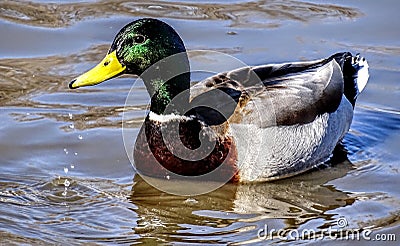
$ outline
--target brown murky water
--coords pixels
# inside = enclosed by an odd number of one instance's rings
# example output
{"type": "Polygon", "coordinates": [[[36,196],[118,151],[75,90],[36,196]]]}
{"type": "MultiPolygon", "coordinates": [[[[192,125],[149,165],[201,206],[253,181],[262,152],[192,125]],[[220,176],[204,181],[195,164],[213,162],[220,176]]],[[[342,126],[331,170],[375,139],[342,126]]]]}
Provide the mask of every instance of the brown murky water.
{"type": "MultiPolygon", "coordinates": [[[[398,243],[400,239],[400,175],[400,113],[399,109],[400,53],[399,4],[374,1],[295,1],[189,1],[178,2],[156,1],[34,1],[30,2],[22,1],[0,1],[0,12],[0,243],[48,244],[91,243],[178,243],[187,244],[210,243],[222,244],[235,243],[261,244],[265,242],[294,243],[292,239],[284,240],[275,233],[270,239],[257,238],[260,229],[313,230],[320,236],[326,228],[372,230],[370,237],[395,235],[398,243]],[[344,140],[347,155],[325,168],[278,182],[249,185],[226,185],[210,193],[192,197],[175,196],[156,190],[135,174],[124,150],[121,127],[125,101],[134,79],[129,77],[120,78],[98,86],[70,91],[67,86],[70,79],[97,63],[104,55],[116,32],[127,23],[141,17],[157,17],[173,25],[181,35],[188,49],[210,49],[230,54],[250,65],[320,58],[339,51],[361,52],[369,61],[371,69],[370,81],[358,102],[351,130],[344,140]],[[340,228],[339,220],[344,218],[348,224],[340,228]]],[[[149,101],[147,93],[142,85],[135,85],[137,99],[130,109],[138,130],[149,101]]],[[[326,237],[322,240],[315,235],[313,239],[301,238],[298,243],[350,243],[343,238],[339,241],[326,237]]],[[[370,243],[365,239],[361,238],[357,243],[370,243]]],[[[397,245],[393,240],[385,243],[397,245]]]]}

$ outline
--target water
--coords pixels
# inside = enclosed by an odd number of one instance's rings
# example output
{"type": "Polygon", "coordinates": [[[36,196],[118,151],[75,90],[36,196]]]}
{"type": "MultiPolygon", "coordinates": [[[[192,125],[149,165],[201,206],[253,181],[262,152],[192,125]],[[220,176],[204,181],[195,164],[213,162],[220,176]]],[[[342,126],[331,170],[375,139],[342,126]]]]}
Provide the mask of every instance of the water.
{"type": "MultiPolygon", "coordinates": [[[[0,239],[2,243],[32,244],[49,243],[62,244],[75,243],[169,243],[184,244],[215,243],[219,244],[240,243],[260,244],[267,242],[290,244],[294,242],[275,237],[263,240],[257,236],[261,229],[312,230],[320,236],[324,229],[355,229],[373,230],[370,236],[395,234],[400,241],[400,192],[399,188],[400,104],[399,98],[400,56],[398,3],[385,4],[377,1],[245,1],[189,1],[179,2],[147,1],[36,1],[28,3],[22,1],[0,2],[0,115],[1,119],[0,132],[0,239]],[[96,64],[104,55],[117,31],[131,20],[148,16],[160,18],[174,26],[181,35],[188,49],[211,49],[230,54],[249,64],[302,60],[324,57],[338,51],[348,50],[361,53],[368,58],[371,69],[370,81],[358,101],[352,126],[344,141],[348,156],[342,154],[327,167],[292,178],[271,183],[244,185],[227,184],[211,193],[192,197],[183,197],[167,194],[153,188],[136,175],[126,155],[122,139],[121,125],[125,100],[134,78],[127,76],[93,87],[70,91],[67,85],[72,78],[96,64]]],[[[148,96],[142,85],[136,85],[136,105],[131,105],[133,131],[137,132],[148,104],[148,96]]],[[[315,244],[321,242],[315,239],[304,238],[296,242],[315,244]]],[[[349,243],[345,240],[337,241],[324,237],[323,243],[349,243]]],[[[357,243],[368,243],[364,238],[357,243]]]]}

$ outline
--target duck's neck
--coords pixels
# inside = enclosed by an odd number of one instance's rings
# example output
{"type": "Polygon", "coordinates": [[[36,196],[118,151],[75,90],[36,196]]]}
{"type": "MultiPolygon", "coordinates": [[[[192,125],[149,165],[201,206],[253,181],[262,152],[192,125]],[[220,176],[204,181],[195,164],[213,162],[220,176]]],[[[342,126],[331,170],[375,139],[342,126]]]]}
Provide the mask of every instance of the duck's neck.
{"type": "Polygon", "coordinates": [[[179,114],[185,113],[180,110],[183,105],[187,105],[189,102],[190,90],[189,92],[190,84],[190,72],[189,62],[186,55],[184,57],[180,57],[178,61],[176,58],[165,63],[157,63],[154,69],[152,68],[143,76],[141,76],[151,97],[151,103],[150,110],[155,113],[161,115],[172,113],[179,114]]]}
{"type": "Polygon", "coordinates": [[[176,77],[166,82],[157,78],[151,81],[155,89],[154,94],[151,98],[151,103],[150,110],[155,113],[160,115],[172,113],[179,114],[183,113],[179,109],[183,105],[188,103],[190,94],[189,90],[190,86],[190,74],[184,74],[176,77]]]}

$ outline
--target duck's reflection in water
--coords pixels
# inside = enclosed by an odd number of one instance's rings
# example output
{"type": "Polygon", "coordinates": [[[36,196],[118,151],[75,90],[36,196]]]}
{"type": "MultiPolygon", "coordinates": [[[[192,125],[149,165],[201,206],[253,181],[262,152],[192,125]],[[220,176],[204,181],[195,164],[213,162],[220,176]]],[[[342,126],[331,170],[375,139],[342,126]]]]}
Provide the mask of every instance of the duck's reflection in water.
{"type": "MultiPolygon", "coordinates": [[[[139,219],[134,231],[141,236],[140,242],[167,242],[171,241],[213,243],[225,243],[230,242],[236,237],[235,241],[247,241],[257,240],[257,231],[267,226],[271,229],[300,229],[306,223],[305,227],[311,227],[316,230],[330,226],[335,222],[333,218],[335,214],[334,209],[352,204],[355,200],[345,193],[328,184],[329,181],[345,176],[353,168],[342,148],[337,149],[327,168],[312,171],[292,178],[269,183],[247,184],[234,184],[228,183],[210,193],[194,196],[179,196],[166,193],[159,190],[150,185],[138,175],[135,176],[130,201],[137,206],[136,212],[139,219]]],[[[178,189],[196,189],[197,186],[206,184],[155,179],[151,181],[167,186],[172,186],[178,189]]]]}

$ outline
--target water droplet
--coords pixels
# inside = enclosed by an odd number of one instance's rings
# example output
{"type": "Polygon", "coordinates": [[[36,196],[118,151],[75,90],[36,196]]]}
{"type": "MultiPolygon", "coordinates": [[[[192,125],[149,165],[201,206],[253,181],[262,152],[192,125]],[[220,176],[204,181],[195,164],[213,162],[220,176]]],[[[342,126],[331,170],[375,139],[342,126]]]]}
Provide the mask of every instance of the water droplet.
{"type": "Polygon", "coordinates": [[[72,169],[74,169],[75,165],[74,167],[74,164],[71,164],[70,167],[72,169]]]}
{"type": "Polygon", "coordinates": [[[64,167],[64,171],[67,175],[68,171],[68,168],[66,167],[64,167]]]}
{"type": "Polygon", "coordinates": [[[75,127],[73,123],[69,125],[70,130],[71,129],[74,129],[75,127]]]}
{"type": "Polygon", "coordinates": [[[79,154],[76,152],[73,154],[76,156],[79,154]]]}
{"type": "Polygon", "coordinates": [[[64,196],[68,195],[67,194],[67,189],[66,186],[62,194],[64,196]]]}
{"type": "Polygon", "coordinates": [[[69,187],[70,185],[70,181],[67,179],[65,179],[64,184],[65,187],[69,187]]]}
{"type": "Polygon", "coordinates": [[[166,177],[167,180],[170,180],[170,176],[168,174],[166,177]]]}
{"type": "Polygon", "coordinates": [[[68,113],[69,119],[73,120],[72,119],[73,117],[72,113],[68,113]]]}
{"type": "Polygon", "coordinates": [[[83,139],[83,136],[82,135],[78,135],[78,139],[81,140],[83,139]]]}
{"type": "Polygon", "coordinates": [[[65,154],[68,154],[69,153],[67,149],[65,147],[64,150],[65,154]]]}
{"type": "Polygon", "coordinates": [[[28,116],[31,114],[29,112],[25,114],[28,116]]]}

